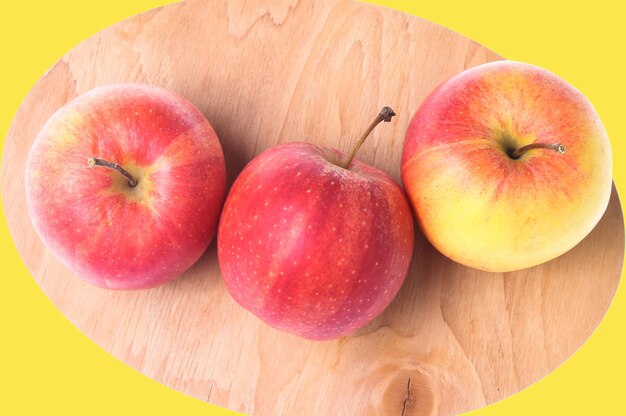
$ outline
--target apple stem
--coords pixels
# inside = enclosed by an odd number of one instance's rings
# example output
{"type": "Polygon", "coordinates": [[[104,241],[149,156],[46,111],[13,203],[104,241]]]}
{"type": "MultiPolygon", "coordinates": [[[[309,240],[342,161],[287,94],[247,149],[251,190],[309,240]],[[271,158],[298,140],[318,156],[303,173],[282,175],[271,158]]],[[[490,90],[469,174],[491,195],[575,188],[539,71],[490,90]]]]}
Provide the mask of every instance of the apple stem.
{"type": "Polygon", "coordinates": [[[357,153],[364,142],[369,135],[372,131],[379,123],[383,122],[390,122],[392,117],[396,115],[394,111],[390,107],[384,106],[378,115],[364,133],[355,146],[352,151],[347,161],[343,166],[343,168],[348,169],[357,153]]]}
{"type": "Polygon", "coordinates": [[[130,187],[135,187],[138,182],[131,174],[120,166],[118,164],[94,157],[90,157],[87,162],[89,167],[100,166],[108,168],[116,171],[120,173],[127,180],[130,187]]]}
{"type": "Polygon", "coordinates": [[[559,143],[532,143],[517,149],[509,153],[509,156],[513,159],[518,159],[525,153],[529,150],[534,149],[547,149],[555,151],[562,154],[565,153],[566,149],[565,146],[559,143]]]}

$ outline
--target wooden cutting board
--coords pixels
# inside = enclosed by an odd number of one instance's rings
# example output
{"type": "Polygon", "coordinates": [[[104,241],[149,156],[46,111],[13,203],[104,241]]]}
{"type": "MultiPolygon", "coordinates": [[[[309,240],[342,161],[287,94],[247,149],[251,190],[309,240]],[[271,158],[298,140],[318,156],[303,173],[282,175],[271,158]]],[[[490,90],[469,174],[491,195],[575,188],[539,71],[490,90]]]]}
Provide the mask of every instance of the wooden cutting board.
{"type": "Polygon", "coordinates": [[[255,415],[449,415],[484,406],[519,391],[555,369],[586,340],[603,317],[617,288],[624,254],[624,230],[621,210],[615,190],[606,214],[593,232],[571,252],[545,265],[514,273],[492,274],[472,270],[449,261],[432,248],[418,231],[413,266],[399,295],[379,318],[353,335],[335,341],[311,342],[270,328],[234,303],[221,281],[214,242],[200,261],[179,279],[157,289],[135,292],[112,292],[92,287],[75,278],[44,249],[34,232],[25,209],[23,171],[28,150],[45,120],[64,103],[95,86],[120,81],[142,81],[173,89],[194,102],[214,125],[224,147],[230,182],[253,156],[276,144],[297,139],[321,143],[346,151],[383,104],[392,106],[398,114],[393,122],[376,131],[359,153],[359,158],[399,178],[399,163],[404,133],[410,118],[426,95],[441,81],[469,67],[501,58],[483,47],[455,33],[412,16],[350,0],[214,1],[190,0],[133,17],[90,38],[63,57],[28,94],[8,133],[2,167],[2,196],[8,224],[22,258],[43,291],[76,326],[114,356],[152,378],[182,392],[217,405],[255,415]]]}

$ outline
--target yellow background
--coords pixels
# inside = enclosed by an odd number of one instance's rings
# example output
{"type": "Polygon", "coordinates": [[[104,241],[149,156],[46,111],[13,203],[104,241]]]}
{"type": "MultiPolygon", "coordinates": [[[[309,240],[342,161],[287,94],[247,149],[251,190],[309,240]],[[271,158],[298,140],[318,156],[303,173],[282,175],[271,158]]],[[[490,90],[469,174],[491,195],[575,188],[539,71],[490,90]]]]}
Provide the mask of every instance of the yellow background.
{"type": "MultiPolygon", "coordinates": [[[[3,217],[0,223],[0,414],[126,415],[137,414],[168,415],[230,415],[235,413],[210,406],[158,384],[111,357],[81,333],[56,310],[29,275],[12,243],[3,217]]],[[[601,116],[612,140],[615,163],[614,176],[620,195],[626,195],[625,145],[622,138],[626,136],[625,84],[626,59],[623,41],[626,37],[625,10],[617,1],[574,2],[570,1],[527,0],[520,2],[498,0],[450,1],[379,1],[372,2],[405,11],[438,23],[475,40],[509,59],[531,62],[552,70],[573,84],[590,98],[601,116]]],[[[23,98],[38,79],[57,59],[81,41],[111,24],[148,9],[172,2],[165,0],[117,0],[94,2],[75,0],[33,1],[0,1],[0,137],[3,143],[10,124],[23,98]]],[[[626,289],[621,285],[611,308],[595,333],[574,356],[553,373],[531,387],[503,401],[471,413],[476,416],[501,415],[626,415],[624,392],[626,368],[626,289]]]]}

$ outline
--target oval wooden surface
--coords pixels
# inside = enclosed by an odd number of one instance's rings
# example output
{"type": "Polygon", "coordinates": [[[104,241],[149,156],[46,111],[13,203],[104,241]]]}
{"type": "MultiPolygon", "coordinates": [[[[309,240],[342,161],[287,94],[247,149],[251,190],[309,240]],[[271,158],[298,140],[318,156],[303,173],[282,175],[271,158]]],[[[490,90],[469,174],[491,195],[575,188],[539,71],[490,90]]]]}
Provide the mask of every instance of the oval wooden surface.
{"type": "Polygon", "coordinates": [[[588,338],[607,310],[618,284],[624,253],[624,229],[621,209],[615,190],[606,214],[593,232],[571,252],[545,265],[514,273],[492,274],[472,270],[449,261],[433,249],[418,232],[413,266],[399,295],[379,318],[353,335],[331,342],[311,342],[270,328],[234,303],[221,282],[214,243],[192,269],[179,279],[158,289],[136,292],[111,292],[92,287],[71,275],[41,246],[25,210],[23,172],[28,151],[43,122],[65,102],[95,86],[120,81],[148,82],[177,91],[195,103],[213,123],[225,150],[231,182],[247,161],[266,148],[285,141],[308,140],[346,150],[383,105],[390,105],[399,115],[371,136],[358,157],[386,171],[399,181],[399,162],[405,128],[424,97],[441,81],[469,67],[501,58],[472,41],[416,17],[350,0],[214,1],[190,0],[136,16],[89,38],[61,59],[28,94],[15,119],[7,138],[2,169],[3,204],[10,230],[24,262],[45,293],[76,326],[113,355],[152,378],[182,392],[217,405],[255,415],[450,415],[480,407],[519,391],[555,369],[588,338]]]}

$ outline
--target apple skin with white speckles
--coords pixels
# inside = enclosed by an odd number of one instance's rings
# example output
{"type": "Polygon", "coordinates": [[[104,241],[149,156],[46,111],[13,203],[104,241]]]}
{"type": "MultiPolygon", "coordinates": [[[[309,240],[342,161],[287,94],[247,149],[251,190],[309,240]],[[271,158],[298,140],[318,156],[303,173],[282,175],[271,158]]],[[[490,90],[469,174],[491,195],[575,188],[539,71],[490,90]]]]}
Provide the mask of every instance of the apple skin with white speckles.
{"type": "Polygon", "coordinates": [[[227,289],[238,303],[273,327],[313,340],[326,340],[346,335],[370,322],[386,308],[395,296],[406,277],[412,256],[414,240],[414,224],[409,204],[402,190],[387,174],[354,159],[348,170],[337,165],[344,156],[338,151],[314,144],[294,142],[270,148],[251,161],[237,178],[226,199],[218,231],[218,259],[227,289]]]}
{"type": "Polygon", "coordinates": [[[179,276],[201,256],[214,237],[226,191],[225,163],[220,143],[212,127],[203,114],[184,98],[170,91],[144,84],[126,83],[98,87],[76,98],[58,110],[45,124],[30,150],[26,171],[26,193],[28,210],[36,231],[48,249],[79,277],[99,287],[119,290],[144,289],[159,285],[179,276]],[[118,164],[138,181],[134,188],[119,172],[100,166],[89,166],[88,160],[93,157],[118,164]]]}

